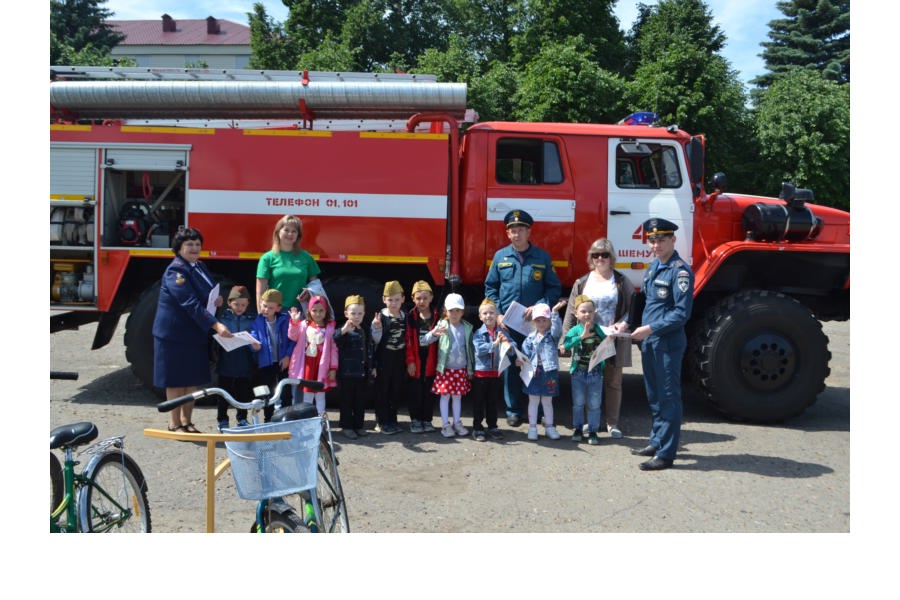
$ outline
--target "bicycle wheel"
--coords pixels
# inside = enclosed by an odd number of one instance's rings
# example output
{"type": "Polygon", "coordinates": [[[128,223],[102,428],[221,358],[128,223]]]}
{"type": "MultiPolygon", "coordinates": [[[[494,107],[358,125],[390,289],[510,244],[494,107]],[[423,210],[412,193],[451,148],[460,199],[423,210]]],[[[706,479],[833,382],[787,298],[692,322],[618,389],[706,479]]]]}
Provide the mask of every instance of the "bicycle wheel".
{"type": "Polygon", "coordinates": [[[265,511],[264,533],[310,533],[305,525],[303,519],[292,509],[288,508],[286,509],[272,509],[265,511]]]}
{"type": "Polygon", "coordinates": [[[50,481],[51,485],[50,494],[51,501],[50,511],[51,513],[59,506],[63,499],[64,495],[64,477],[61,465],[57,456],[52,452],[50,452],[50,481]]]}
{"type": "Polygon", "coordinates": [[[326,533],[349,533],[350,529],[345,500],[337,470],[337,462],[327,439],[327,435],[323,434],[320,443],[318,458],[318,472],[316,490],[316,496],[319,503],[321,520],[320,531],[326,533]]]}
{"type": "Polygon", "coordinates": [[[147,484],[140,469],[134,460],[124,452],[109,452],[93,458],[83,474],[87,481],[79,494],[79,525],[82,532],[138,532],[149,533],[151,529],[151,520],[147,494],[147,484]]]}

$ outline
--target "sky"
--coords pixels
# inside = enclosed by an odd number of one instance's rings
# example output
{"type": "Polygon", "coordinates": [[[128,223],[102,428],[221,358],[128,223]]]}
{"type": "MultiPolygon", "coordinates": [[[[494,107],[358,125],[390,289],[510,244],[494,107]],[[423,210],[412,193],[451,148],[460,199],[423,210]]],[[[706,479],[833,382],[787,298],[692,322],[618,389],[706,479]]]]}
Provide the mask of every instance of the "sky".
{"type": "MultiPolygon", "coordinates": [[[[784,16],[776,7],[776,0],[749,0],[745,1],[723,0],[705,0],[714,17],[714,23],[720,27],[727,37],[727,44],[722,53],[740,74],[741,79],[745,84],[764,71],[764,63],[758,55],[761,51],[760,42],[767,41],[768,21],[784,16]]],[[[175,19],[197,19],[212,16],[247,24],[246,13],[252,12],[253,0],[194,0],[190,2],[183,0],[108,0],[104,6],[114,12],[114,19],[130,20],[135,19],[159,19],[162,14],[168,14],[175,19]]],[[[637,0],[618,0],[615,11],[623,30],[629,30],[637,12],[637,0]]],[[[267,12],[275,21],[284,22],[289,12],[280,0],[269,0],[262,2],[267,12]]],[[[654,4],[653,0],[645,0],[645,4],[654,4]]]]}

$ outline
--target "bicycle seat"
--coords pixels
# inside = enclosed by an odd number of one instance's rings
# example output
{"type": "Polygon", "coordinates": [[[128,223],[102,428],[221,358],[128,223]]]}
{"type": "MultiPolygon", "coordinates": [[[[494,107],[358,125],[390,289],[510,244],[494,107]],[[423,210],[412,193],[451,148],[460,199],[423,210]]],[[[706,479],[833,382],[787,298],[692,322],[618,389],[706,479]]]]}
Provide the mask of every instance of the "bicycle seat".
{"type": "Polygon", "coordinates": [[[70,446],[75,447],[79,445],[89,443],[98,437],[99,433],[98,429],[95,424],[88,422],[80,422],[72,424],[61,426],[54,429],[50,432],[50,449],[53,449],[70,446]]]}
{"type": "Polygon", "coordinates": [[[280,422],[304,419],[317,417],[318,413],[315,404],[301,403],[298,405],[283,407],[275,412],[271,418],[271,422],[280,422]]]}

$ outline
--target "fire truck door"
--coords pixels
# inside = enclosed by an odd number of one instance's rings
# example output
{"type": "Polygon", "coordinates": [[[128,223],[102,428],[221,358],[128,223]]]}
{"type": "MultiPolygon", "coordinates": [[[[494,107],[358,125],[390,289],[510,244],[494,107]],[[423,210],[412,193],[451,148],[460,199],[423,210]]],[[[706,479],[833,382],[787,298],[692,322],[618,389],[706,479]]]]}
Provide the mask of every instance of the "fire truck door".
{"type": "Polygon", "coordinates": [[[626,274],[636,287],[640,286],[644,271],[653,258],[646,243],[643,222],[652,217],[661,217],[678,224],[676,250],[683,259],[692,263],[691,253],[693,226],[693,205],[688,172],[685,167],[683,149],[679,144],[662,140],[642,140],[611,138],[609,142],[608,172],[612,174],[608,179],[608,236],[617,252],[617,269],[626,274]]]}

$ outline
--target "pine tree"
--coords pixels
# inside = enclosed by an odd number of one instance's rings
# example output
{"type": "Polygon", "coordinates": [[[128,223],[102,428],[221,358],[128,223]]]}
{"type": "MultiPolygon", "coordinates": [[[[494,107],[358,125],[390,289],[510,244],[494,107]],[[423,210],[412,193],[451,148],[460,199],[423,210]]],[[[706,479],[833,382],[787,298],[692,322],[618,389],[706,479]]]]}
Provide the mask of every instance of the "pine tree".
{"type": "Polygon", "coordinates": [[[89,55],[99,57],[107,56],[110,50],[124,39],[124,35],[116,31],[104,21],[113,15],[113,11],[99,6],[107,0],[51,0],[50,5],[51,12],[50,17],[51,47],[50,64],[58,64],[67,57],[75,55],[89,55]]]}
{"type": "MultiPolygon", "coordinates": [[[[768,71],[751,82],[761,88],[767,88],[783,76],[795,69],[818,70],[825,79],[839,83],[850,83],[850,3],[833,0],[790,0],[777,3],[778,8],[787,17],[769,21],[770,31],[768,35],[771,41],[760,43],[765,48],[761,55],[768,71]]],[[[754,97],[758,99],[758,90],[754,90],[754,97]]]]}

